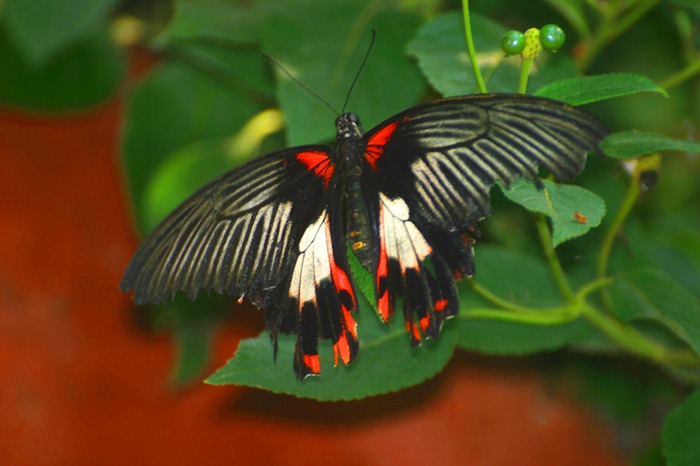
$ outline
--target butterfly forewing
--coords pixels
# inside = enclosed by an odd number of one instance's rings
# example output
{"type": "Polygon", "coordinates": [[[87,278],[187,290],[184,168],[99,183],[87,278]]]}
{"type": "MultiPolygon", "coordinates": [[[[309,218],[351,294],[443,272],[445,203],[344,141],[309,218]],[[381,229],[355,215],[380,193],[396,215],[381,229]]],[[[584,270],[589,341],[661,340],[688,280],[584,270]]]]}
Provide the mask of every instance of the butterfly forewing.
{"type": "Polygon", "coordinates": [[[495,182],[508,184],[520,176],[535,179],[540,166],[559,179],[569,179],[582,170],[587,152],[594,150],[606,133],[605,127],[588,114],[565,104],[547,99],[519,95],[491,94],[446,99],[410,109],[388,120],[367,134],[368,151],[378,152],[372,145],[375,135],[385,133],[385,128],[394,128],[389,137],[384,136],[379,157],[367,156],[368,164],[375,167],[383,190],[391,196],[400,196],[411,206],[414,214],[421,216],[421,221],[452,229],[471,224],[490,214],[490,189],[495,182]]]}

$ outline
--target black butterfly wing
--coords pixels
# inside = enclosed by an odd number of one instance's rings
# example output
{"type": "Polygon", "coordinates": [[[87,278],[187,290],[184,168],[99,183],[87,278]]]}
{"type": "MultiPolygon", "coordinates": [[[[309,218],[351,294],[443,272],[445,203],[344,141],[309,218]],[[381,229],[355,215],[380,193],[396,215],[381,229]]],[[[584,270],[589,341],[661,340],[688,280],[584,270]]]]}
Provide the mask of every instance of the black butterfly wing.
{"type": "Polygon", "coordinates": [[[601,123],[587,113],[558,101],[522,95],[493,94],[450,98],[412,108],[393,117],[365,134],[367,165],[363,173],[364,198],[370,212],[378,212],[368,221],[376,223],[379,235],[371,255],[374,259],[363,263],[375,273],[379,311],[385,319],[392,313],[395,301],[403,297],[406,324],[414,343],[420,340],[419,328],[426,336],[436,336],[445,318],[457,313],[458,305],[454,279],[474,274],[472,247],[476,234],[475,223],[490,214],[490,190],[495,181],[507,185],[519,177],[537,180],[538,168],[543,167],[559,180],[572,178],[583,169],[587,153],[595,150],[607,131],[601,123]]]}
{"type": "Polygon", "coordinates": [[[342,194],[334,175],[335,167],[329,156],[330,146],[307,146],[269,154],[239,167],[208,183],[173,211],[143,242],[129,263],[121,283],[122,291],[133,291],[136,303],[152,302],[162,303],[172,298],[177,291],[182,291],[193,300],[202,288],[234,296],[245,296],[264,310],[267,327],[275,344],[279,332],[297,334],[295,369],[300,378],[319,371],[317,344],[319,338],[332,340],[337,357],[348,363],[357,355],[358,344],[352,312],[355,308],[355,294],[349,278],[340,213],[342,194]]]}

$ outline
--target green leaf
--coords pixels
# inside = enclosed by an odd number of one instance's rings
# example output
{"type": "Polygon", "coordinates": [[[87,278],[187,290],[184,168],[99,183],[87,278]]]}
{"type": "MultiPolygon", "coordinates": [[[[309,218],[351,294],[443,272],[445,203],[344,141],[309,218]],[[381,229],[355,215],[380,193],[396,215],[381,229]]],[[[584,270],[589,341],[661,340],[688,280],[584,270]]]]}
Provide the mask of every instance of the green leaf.
{"type": "Polygon", "coordinates": [[[93,35],[101,29],[105,29],[107,18],[119,0],[5,0],[3,4],[0,19],[20,54],[31,68],[38,68],[44,66],[54,57],[74,45],[93,35]]]}
{"type": "Polygon", "coordinates": [[[344,366],[340,361],[338,367],[333,367],[333,356],[330,343],[326,341],[318,342],[322,371],[321,377],[309,378],[301,382],[296,379],[292,367],[296,336],[282,335],[279,339],[279,350],[276,364],[273,359],[272,345],[268,333],[262,333],[259,337],[242,341],[233,359],[208,378],[206,382],[214,385],[227,384],[244,385],[287,394],[324,401],[352,400],[392,392],[421,383],[437,374],[449,361],[455,349],[458,333],[458,327],[453,319],[446,322],[439,338],[426,341],[419,347],[411,348],[403,322],[397,322],[401,317],[396,315],[392,326],[386,326],[371,312],[362,311],[357,314],[358,330],[360,341],[360,355],[350,366],[344,366]]]}
{"type": "Polygon", "coordinates": [[[645,268],[633,272],[627,273],[618,278],[610,289],[613,310],[620,319],[627,321],[645,319],[657,321],[662,324],[677,337],[691,346],[700,355],[700,303],[694,295],[681,286],[664,272],[658,269],[650,268],[645,268]]]}
{"type": "MultiPolygon", "coordinates": [[[[444,96],[464,95],[478,92],[478,87],[471,71],[464,33],[463,19],[458,11],[437,16],[420,27],[415,37],[408,45],[408,53],[416,57],[421,69],[434,89],[444,96]]],[[[491,92],[517,92],[520,71],[520,57],[506,58],[500,47],[501,38],[507,32],[508,28],[483,16],[472,13],[472,27],[479,65],[491,92]]],[[[540,57],[529,81],[532,90],[552,80],[575,76],[576,70],[572,60],[563,54],[557,55],[548,54],[540,57]]]]}
{"type": "MultiPolygon", "coordinates": [[[[477,318],[484,309],[496,310],[492,304],[472,289],[464,289],[460,294],[461,308],[459,316],[460,321],[459,348],[491,354],[508,355],[520,355],[557,349],[570,343],[583,340],[594,331],[589,324],[581,319],[574,320],[563,318],[558,325],[547,319],[549,309],[563,305],[563,301],[553,280],[546,264],[540,259],[520,254],[509,249],[490,246],[477,246],[476,252],[477,264],[477,272],[473,279],[491,292],[520,306],[529,306],[536,310],[540,307],[544,317],[539,325],[535,322],[523,323],[493,318],[485,319],[477,318]]],[[[503,317],[513,316],[514,312],[501,310],[503,317]]]]}
{"type": "Polygon", "coordinates": [[[663,431],[664,453],[669,466],[695,466],[700,464],[700,441],[698,441],[698,428],[700,424],[700,391],[696,391],[682,404],[673,410],[666,418],[663,431]]]}
{"type": "Polygon", "coordinates": [[[209,362],[211,353],[211,337],[217,325],[199,324],[201,325],[190,325],[178,327],[174,333],[175,353],[174,357],[175,362],[172,368],[170,378],[173,384],[177,386],[182,385],[195,380],[203,371],[207,366],[209,362]]]}
{"type": "Polygon", "coordinates": [[[39,70],[31,68],[25,61],[4,30],[0,26],[0,101],[5,105],[43,111],[61,111],[83,108],[96,104],[110,97],[123,77],[125,65],[125,57],[111,42],[105,32],[99,32],[88,37],[55,55],[39,70]]]}
{"type": "Polygon", "coordinates": [[[356,288],[364,297],[367,302],[368,306],[378,313],[378,308],[373,275],[365,268],[352,250],[352,249],[349,243],[347,247],[347,252],[350,269],[352,274],[353,282],[356,288]]]}
{"type": "MultiPolygon", "coordinates": [[[[424,83],[415,65],[404,53],[405,42],[410,38],[418,24],[418,18],[397,12],[384,11],[376,4],[369,8],[366,1],[338,0],[332,2],[320,2],[302,3],[295,12],[295,21],[290,21],[288,16],[270,18],[263,42],[263,51],[278,61],[298,79],[340,111],[350,89],[353,80],[368,49],[371,38],[371,29],[378,31],[378,36],[368,61],[353,90],[347,109],[359,114],[365,127],[369,128],[416,102],[424,91],[424,83]],[[357,18],[354,22],[347,18],[357,18]]],[[[318,99],[280,72],[280,80],[277,90],[278,100],[287,120],[289,146],[331,140],[335,137],[334,120],[337,116],[318,99]]]]}
{"type": "Polygon", "coordinates": [[[603,152],[607,155],[614,158],[627,159],[660,151],[678,151],[685,152],[700,153],[700,142],[689,140],[682,140],[676,139],[660,134],[650,132],[632,131],[624,131],[610,134],[601,142],[600,147],[603,152]]]}
{"type": "Polygon", "coordinates": [[[151,325],[155,327],[158,332],[172,332],[174,348],[174,359],[170,377],[171,382],[175,385],[181,385],[201,379],[202,374],[210,362],[212,337],[230,308],[230,301],[219,295],[200,295],[196,301],[192,301],[179,293],[171,304],[165,305],[153,305],[148,308],[151,325]]]}
{"type": "Polygon", "coordinates": [[[245,43],[256,42],[260,40],[265,23],[271,14],[289,9],[289,2],[281,2],[277,0],[257,0],[253,2],[244,2],[228,0],[210,0],[206,2],[199,0],[178,0],[174,2],[172,19],[162,38],[166,41],[178,41],[196,39],[212,39],[245,43]]]}
{"type": "Polygon", "coordinates": [[[700,4],[697,3],[696,0],[670,0],[670,3],[678,5],[682,7],[696,15],[700,15],[700,4]]]}
{"type": "MultiPolygon", "coordinates": [[[[144,196],[151,179],[164,161],[190,143],[217,139],[232,135],[250,118],[262,109],[262,105],[253,98],[245,87],[233,87],[199,68],[179,63],[168,63],[153,71],[132,94],[127,113],[123,144],[124,159],[129,190],[136,209],[136,217],[142,228],[148,216],[144,196]]],[[[230,50],[226,60],[227,66],[239,68],[240,73],[257,76],[264,65],[257,53],[230,50]]]]}
{"type": "Polygon", "coordinates": [[[566,79],[554,82],[544,86],[537,91],[535,95],[565,102],[571,105],[581,105],[622,96],[648,92],[657,92],[667,97],[666,91],[656,83],[644,76],[625,73],[612,73],[607,74],[566,79]]]}
{"type": "Polygon", "coordinates": [[[520,179],[512,184],[508,189],[503,189],[505,196],[512,201],[517,203],[529,210],[547,215],[550,219],[553,232],[553,242],[555,246],[576,237],[586,234],[590,229],[599,226],[606,211],[605,202],[600,196],[579,186],[558,184],[547,180],[541,180],[545,189],[538,189],[534,183],[524,179],[520,179]]]}
{"type": "Polygon", "coordinates": [[[200,187],[231,168],[233,164],[228,159],[226,140],[197,142],[186,145],[172,154],[156,168],[146,187],[142,204],[144,230],[149,231],[156,227],[161,220],[183,201],[200,187]]]}

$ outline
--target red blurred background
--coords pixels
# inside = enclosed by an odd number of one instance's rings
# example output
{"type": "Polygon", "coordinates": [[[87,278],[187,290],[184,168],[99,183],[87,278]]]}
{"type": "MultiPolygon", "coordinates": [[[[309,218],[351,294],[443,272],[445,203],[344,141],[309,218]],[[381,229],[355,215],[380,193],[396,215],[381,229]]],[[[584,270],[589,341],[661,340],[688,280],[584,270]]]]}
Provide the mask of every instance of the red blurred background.
{"type": "MultiPolygon", "coordinates": [[[[216,387],[199,384],[181,390],[167,385],[173,349],[167,337],[150,335],[134,322],[131,300],[118,291],[119,279],[138,242],[131,224],[120,171],[119,137],[124,105],[122,95],[91,111],[57,118],[0,110],[0,398],[0,464],[305,464],[366,465],[382,464],[557,465],[611,465],[623,462],[613,449],[613,433],[586,408],[554,387],[528,362],[458,354],[439,377],[414,389],[362,401],[326,404],[239,387],[216,387]]],[[[214,366],[219,367],[234,353],[239,339],[256,335],[263,327],[260,313],[235,313],[234,321],[217,335],[214,366]]],[[[148,65],[139,58],[132,67],[142,71],[148,65]]],[[[145,71],[137,72],[127,79],[134,80],[145,71]]]]}

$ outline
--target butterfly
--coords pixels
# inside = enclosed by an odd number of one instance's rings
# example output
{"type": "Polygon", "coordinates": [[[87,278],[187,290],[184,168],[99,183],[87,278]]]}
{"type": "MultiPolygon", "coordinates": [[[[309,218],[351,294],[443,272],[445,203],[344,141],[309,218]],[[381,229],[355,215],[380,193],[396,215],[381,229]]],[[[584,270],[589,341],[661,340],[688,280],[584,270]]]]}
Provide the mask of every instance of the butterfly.
{"type": "Polygon", "coordinates": [[[538,182],[538,168],[543,168],[560,181],[572,178],[583,169],[587,153],[595,151],[608,130],[590,114],[558,101],[518,94],[482,94],[448,98],[410,108],[364,132],[356,113],[344,113],[336,119],[337,137],[334,145],[308,145],[281,150],[254,159],[209,182],[176,208],[142,243],[127,266],[120,287],[125,292],[132,291],[135,303],[165,303],[180,290],[193,300],[204,289],[248,299],[262,310],[276,356],[278,334],[295,334],[294,369],[299,379],[320,373],[318,340],[331,340],[335,362],[351,363],[359,353],[359,333],[354,319],[358,298],[349,267],[348,248],[372,275],[379,318],[387,323],[400,303],[410,341],[416,346],[424,338],[438,337],[444,321],[457,314],[459,306],[455,280],[474,275],[473,247],[477,234],[476,223],[491,214],[489,190],[496,181],[507,186],[521,176],[538,182]]]}

